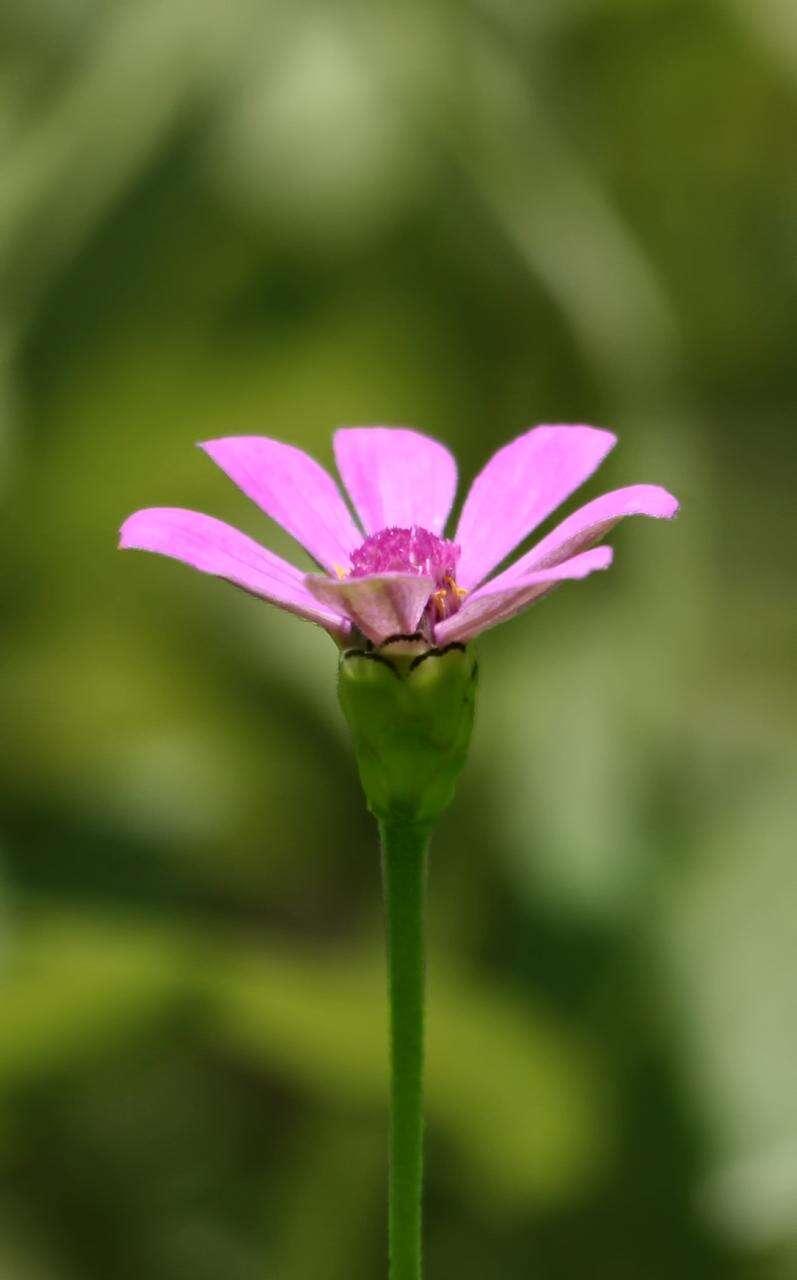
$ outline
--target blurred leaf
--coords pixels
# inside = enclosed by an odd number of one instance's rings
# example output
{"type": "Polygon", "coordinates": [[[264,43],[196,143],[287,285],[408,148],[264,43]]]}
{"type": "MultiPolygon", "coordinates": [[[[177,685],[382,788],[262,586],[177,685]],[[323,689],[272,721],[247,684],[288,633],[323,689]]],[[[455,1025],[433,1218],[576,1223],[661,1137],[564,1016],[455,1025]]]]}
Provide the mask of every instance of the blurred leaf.
{"type": "Polygon", "coordinates": [[[712,1175],[707,1190],[707,1206],[734,1237],[754,1246],[794,1238],[797,1209],[797,1093],[793,1085],[797,1068],[797,1016],[792,980],[797,962],[797,865],[793,856],[797,813],[794,790],[783,783],[794,776],[795,758],[784,758],[779,771],[755,779],[754,757],[745,763],[735,797],[727,794],[727,811],[718,817],[692,864],[665,885],[657,913],[659,942],[668,973],[668,1008],[678,1028],[685,1065],[713,1140],[712,1175]]]}
{"type": "MultiPolygon", "coordinates": [[[[523,1002],[452,974],[438,956],[434,961],[429,1012],[429,1050],[426,1088],[430,1125],[439,1124],[467,1163],[466,1183],[477,1198],[519,1208],[529,1200],[566,1197],[591,1176],[605,1156],[606,1099],[594,1053],[523,1002]]],[[[358,961],[296,955],[265,947],[226,971],[219,988],[219,1035],[239,1051],[279,1069],[329,1101],[383,1103],[387,1093],[387,1049],[383,967],[379,953],[369,953],[358,961]]]]}
{"type": "MultiPolygon", "coordinates": [[[[203,1012],[197,1030],[256,1068],[281,1073],[327,1105],[384,1108],[387,1096],[387,1055],[384,968],[379,951],[342,959],[299,948],[255,947],[184,935],[184,943],[168,932],[88,918],[38,915],[27,932],[16,937],[16,960],[7,967],[0,1024],[0,1088],[7,1090],[21,1080],[72,1070],[114,1046],[153,1030],[156,1021],[192,1004],[203,1012]]],[[[453,973],[444,961],[435,961],[429,1012],[428,1113],[459,1151],[470,1195],[517,1210],[532,1200],[568,1198],[595,1174],[606,1154],[607,1126],[605,1085],[594,1050],[522,1001],[453,973]]]]}
{"type": "Polygon", "coordinates": [[[156,1022],[168,1017],[187,993],[180,947],[153,931],[127,927],[121,921],[113,927],[81,917],[70,918],[39,915],[25,931],[15,934],[6,949],[0,992],[0,1089],[7,1095],[24,1083],[85,1068],[96,1058],[152,1029],[156,1022]]]}

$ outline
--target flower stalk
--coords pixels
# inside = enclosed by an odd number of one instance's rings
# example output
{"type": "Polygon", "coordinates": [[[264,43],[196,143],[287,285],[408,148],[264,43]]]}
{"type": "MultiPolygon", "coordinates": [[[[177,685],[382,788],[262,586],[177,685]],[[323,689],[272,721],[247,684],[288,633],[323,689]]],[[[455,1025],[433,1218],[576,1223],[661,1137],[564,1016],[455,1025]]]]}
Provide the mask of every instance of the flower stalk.
{"type": "Polygon", "coordinates": [[[422,1273],[423,1068],[424,1056],[424,904],[429,828],[408,823],[385,820],[379,823],[381,841],[387,940],[390,1019],[391,1100],[389,1198],[389,1247],[391,1280],[420,1280],[422,1273]]]}

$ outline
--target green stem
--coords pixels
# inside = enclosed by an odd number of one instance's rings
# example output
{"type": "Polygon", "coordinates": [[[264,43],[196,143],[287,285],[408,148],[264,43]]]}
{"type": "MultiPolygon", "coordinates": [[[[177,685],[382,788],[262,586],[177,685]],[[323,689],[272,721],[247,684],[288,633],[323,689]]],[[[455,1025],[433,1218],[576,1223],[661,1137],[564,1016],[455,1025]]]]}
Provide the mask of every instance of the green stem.
{"type": "Polygon", "coordinates": [[[428,827],[395,820],[384,820],[379,822],[383,856],[383,875],[387,931],[391,1058],[391,1107],[389,1212],[390,1280],[421,1280],[421,1208],[423,1140],[422,1087],[424,1043],[424,974],[423,917],[428,827]]]}

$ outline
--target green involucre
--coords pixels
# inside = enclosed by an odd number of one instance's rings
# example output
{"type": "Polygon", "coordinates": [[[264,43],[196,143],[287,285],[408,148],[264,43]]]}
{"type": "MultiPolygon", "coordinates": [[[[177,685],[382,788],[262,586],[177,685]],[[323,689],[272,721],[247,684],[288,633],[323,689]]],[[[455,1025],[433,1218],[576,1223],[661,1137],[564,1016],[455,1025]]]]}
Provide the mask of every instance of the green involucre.
{"type": "Polygon", "coordinates": [[[472,730],[478,667],[474,657],[461,646],[419,652],[407,643],[389,643],[378,650],[350,650],[341,655],[338,690],[342,709],[352,732],[361,780],[370,809],[379,821],[401,821],[431,828],[451,802],[457,779],[466,759],[472,730]]]}

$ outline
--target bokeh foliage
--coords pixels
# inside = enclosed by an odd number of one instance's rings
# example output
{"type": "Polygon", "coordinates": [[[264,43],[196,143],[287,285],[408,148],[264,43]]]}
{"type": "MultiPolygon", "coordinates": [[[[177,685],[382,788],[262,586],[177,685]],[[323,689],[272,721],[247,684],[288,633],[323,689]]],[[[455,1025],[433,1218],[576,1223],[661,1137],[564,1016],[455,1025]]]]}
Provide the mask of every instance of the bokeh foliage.
{"type": "Polygon", "coordinates": [[[480,0],[405,4],[7,0],[0,13],[0,420],[4,529],[0,808],[0,1274],[10,1280],[341,1280],[384,1275],[385,1031],[378,857],[334,691],[335,651],[323,634],[168,562],[115,552],[115,528],[138,505],[187,505],[227,518],[291,557],[301,555],[191,446],[217,434],[258,431],[296,442],[330,464],[330,429],[339,423],[409,422],[448,441],[467,481],[492,449],[534,421],[591,421],[617,428],[622,444],[586,494],[638,480],[666,483],[685,503],[676,525],[621,528],[613,572],[570,589],[483,641],[476,736],[458,797],[435,842],[430,890],[429,1277],[788,1280],[797,1264],[797,1095],[794,613],[790,602],[797,318],[797,185],[794,174],[797,25],[785,0],[480,0]]]}

